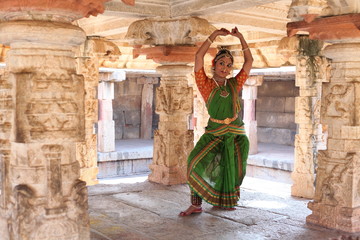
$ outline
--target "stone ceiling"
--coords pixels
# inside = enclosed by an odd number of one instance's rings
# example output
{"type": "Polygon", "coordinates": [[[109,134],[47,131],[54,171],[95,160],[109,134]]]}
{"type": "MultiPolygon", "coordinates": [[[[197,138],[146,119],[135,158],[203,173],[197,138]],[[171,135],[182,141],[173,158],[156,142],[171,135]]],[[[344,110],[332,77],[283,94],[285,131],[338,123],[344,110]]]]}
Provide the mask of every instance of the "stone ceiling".
{"type": "MultiPolygon", "coordinates": [[[[284,61],[280,61],[275,51],[278,46],[280,40],[286,36],[286,24],[290,21],[287,17],[291,0],[219,0],[135,0],[135,6],[126,5],[120,0],[112,0],[105,4],[105,13],[96,17],[85,18],[77,21],[77,24],[85,30],[88,36],[99,36],[107,38],[121,47],[128,47],[128,43],[124,38],[130,24],[138,20],[148,18],[179,18],[187,16],[195,16],[203,18],[217,28],[224,27],[230,29],[236,26],[243,34],[252,48],[256,48],[255,57],[257,67],[277,67],[284,64],[284,61]]],[[[224,39],[224,45],[234,45],[239,44],[238,40],[232,37],[228,37],[224,39]]]]}

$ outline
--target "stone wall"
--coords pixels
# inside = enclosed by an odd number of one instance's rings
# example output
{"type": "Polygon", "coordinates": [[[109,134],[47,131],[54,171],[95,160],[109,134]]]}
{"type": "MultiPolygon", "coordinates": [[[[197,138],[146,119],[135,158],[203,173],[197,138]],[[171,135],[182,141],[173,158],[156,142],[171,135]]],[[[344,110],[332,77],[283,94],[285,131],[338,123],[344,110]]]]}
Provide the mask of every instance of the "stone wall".
{"type": "MultiPolygon", "coordinates": [[[[141,118],[141,106],[143,87],[144,85],[138,83],[137,78],[127,77],[125,81],[119,82],[114,83],[114,94],[113,109],[115,125],[115,140],[126,139],[136,139],[140,138],[141,118]]],[[[154,129],[157,129],[159,118],[157,114],[155,114],[155,103],[154,105],[155,98],[153,98],[152,110],[153,114],[152,127],[152,139],[154,129]]],[[[154,85],[153,96],[155,96],[155,90],[158,85],[154,85]]]]}
{"type": "Polygon", "coordinates": [[[295,146],[294,145],[296,131],[295,116],[295,97],[299,95],[299,90],[295,86],[295,75],[291,75],[287,76],[264,76],[264,82],[258,89],[258,98],[256,104],[256,116],[258,127],[258,142],[272,143],[295,146]]]}

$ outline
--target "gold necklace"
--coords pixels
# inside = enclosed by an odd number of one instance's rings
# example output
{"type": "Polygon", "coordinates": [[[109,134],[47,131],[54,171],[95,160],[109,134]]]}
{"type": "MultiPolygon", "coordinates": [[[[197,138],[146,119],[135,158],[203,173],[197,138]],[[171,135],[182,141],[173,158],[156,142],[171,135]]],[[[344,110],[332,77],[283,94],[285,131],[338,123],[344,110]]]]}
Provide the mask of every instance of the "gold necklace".
{"type": "Polygon", "coordinates": [[[220,96],[225,98],[229,96],[229,92],[226,91],[227,78],[226,80],[225,78],[225,82],[223,86],[221,87],[220,86],[214,78],[212,78],[215,82],[218,88],[221,90],[220,95],[220,96]],[[223,87],[224,87],[226,88],[221,88],[223,87]]]}

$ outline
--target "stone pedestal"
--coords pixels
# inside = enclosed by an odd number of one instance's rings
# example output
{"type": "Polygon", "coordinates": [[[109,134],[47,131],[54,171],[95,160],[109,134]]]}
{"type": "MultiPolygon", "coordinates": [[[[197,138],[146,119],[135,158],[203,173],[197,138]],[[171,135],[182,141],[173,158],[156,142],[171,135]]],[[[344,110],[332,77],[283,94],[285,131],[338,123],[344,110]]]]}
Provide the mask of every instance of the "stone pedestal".
{"type": "Polygon", "coordinates": [[[321,102],[321,123],[328,125],[329,132],[327,150],[319,152],[317,177],[314,201],[310,202],[308,206],[312,210],[312,214],[307,217],[307,222],[314,224],[349,232],[360,232],[360,223],[358,220],[360,216],[360,200],[358,192],[360,179],[360,78],[360,73],[359,69],[360,61],[360,43],[339,43],[327,47],[324,51],[324,55],[332,60],[331,66],[332,70],[330,81],[323,84],[323,88],[321,102]]]}
{"type": "Polygon", "coordinates": [[[77,157],[77,143],[85,141],[84,77],[76,73],[76,64],[73,50],[85,41],[85,34],[82,29],[72,24],[74,20],[83,16],[97,13],[102,10],[95,7],[102,6],[102,1],[92,1],[96,5],[90,4],[85,6],[62,1],[44,3],[43,1],[14,1],[5,1],[0,7],[0,42],[10,46],[6,61],[6,73],[0,77],[0,133],[1,175],[0,226],[7,226],[6,231],[2,228],[0,234],[2,239],[26,240],[31,239],[48,240],[59,239],[86,240],[90,238],[86,183],[80,180],[80,167],[77,157]]]}
{"type": "Polygon", "coordinates": [[[245,126],[245,130],[247,135],[249,139],[250,145],[249,154],[255,154],[258,152],[257,135],[256,107],[257,89],[263,82],[263,76],[251,76],[246,81],[242,91],[242,98],[244,101],[244,115],[243,119],[245,126]]]}

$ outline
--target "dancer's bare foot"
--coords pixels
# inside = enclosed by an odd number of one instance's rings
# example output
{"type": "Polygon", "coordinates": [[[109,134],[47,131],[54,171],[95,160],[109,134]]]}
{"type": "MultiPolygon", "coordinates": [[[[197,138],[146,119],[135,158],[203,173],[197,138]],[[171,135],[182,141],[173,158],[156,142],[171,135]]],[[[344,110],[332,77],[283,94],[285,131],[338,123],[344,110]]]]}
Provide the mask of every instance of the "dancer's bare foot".
{"type": "Polygon", "coordinates": [[[202,212],[202,208],[201,205],[191,205],[187,210],[180,212],[179,216],[180,215],[181,216],[186,216],[197,213],[201,213],[202,212]]]}

